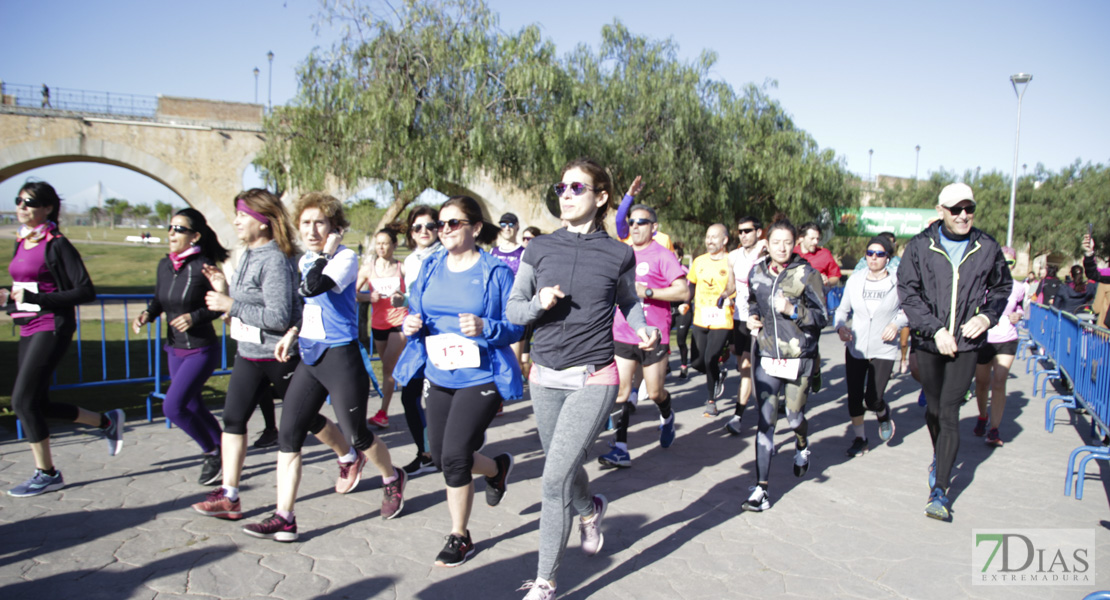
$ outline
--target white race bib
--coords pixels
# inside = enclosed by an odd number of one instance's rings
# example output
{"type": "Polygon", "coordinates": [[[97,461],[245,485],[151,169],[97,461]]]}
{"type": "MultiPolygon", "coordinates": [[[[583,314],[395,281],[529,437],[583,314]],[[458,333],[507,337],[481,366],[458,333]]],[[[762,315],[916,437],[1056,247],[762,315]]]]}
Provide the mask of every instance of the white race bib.
{"type": "Polygon", "coordinates": [[[261,332],[260,328],[243,323],[238,317],[231,317],[231,337],[237,341],[261,344],[261,332]]]}
{"type": "Polygon", "coordinates": [[[784,358],[777,359],[769,357],[760,357],[760,366],[770,376],[790,381],[796,380],[799,372],[801,359],[795,358],[784,358]]]}
{"type": "Polygon", "coordinates": [[[322,311],[322,307],[314,304],[306,304],[303,309],[302,327],[300,332],[300,336],[312,340],[325,340],[326,336],[323,322],[322,311]]]}
{"type": "MultiPolygon", "coordinates": [[[[39,293],[38,282],[12,282],[12,290],[21,289],[27,292],[39,293]]],[[[36,304],[24,303],[16,303],[16,312],[41,312],[41,306],[36,304]]]]}
{"type": "Polygon", "coordinates": [[[703,322],[707,327],[719,327],[727,325],[728,321],[728,308],[718,308],[714,306],[702,309],[704,311],[703,322]]]}
{"type": "Polygon", "coordinates": [[[480,366],[481,358],[478,345],[473,341],[459,335],[451,333],[447,333],[426,337],[425,342],[429,360],[438,368],[444,370],[453,370],[461,368],[476,368],[480,366]]]}
{"type": "Polygon", "coordinates": [[[401,280],[399,277],[387,277],[383,278],[374,278],[370,280],[371,285],[373,290],[382,296],[390,296],[399,291],[401,280]]]}

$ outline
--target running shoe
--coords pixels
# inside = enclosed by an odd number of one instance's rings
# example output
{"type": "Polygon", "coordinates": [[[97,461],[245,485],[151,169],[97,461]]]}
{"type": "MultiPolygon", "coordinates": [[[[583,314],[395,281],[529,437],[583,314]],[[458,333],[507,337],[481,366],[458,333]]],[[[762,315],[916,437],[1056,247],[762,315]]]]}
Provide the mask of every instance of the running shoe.
{"type": "Polygon", "coordinates": [[[407,476],[404,471],[395,468],[397,479],[383,486],[383,497],[381,509],[382,518],[387,520],[392,519],[399,515],[403,509],[404,505],[404,498],[403,494],[407,479],[407,476]]]}
{"type": "Polygon", "coordinates": [[[45,493],[58,490],[65,486],[64,480],[60,471],[56,471],[54,476],[46,475],[41,469],[36,469],[34,475],[27,480],[11,489],[7,492],[9,496],[16,497],[27,497],[36,496],[45,493]]]}
{"type": "Polygon", "coordinates": [[[467,531],[465,536],[454,534],[446,536],[447,543],[443,549],[437,556],[434,565],[446,567],[454,567],[461,564],[474,553],[475,549],[474,544],[472,543],[469,531],[467,531]]]}
{"type": "Polygon", "coordinates": [[[879,431],[880,439],[885,443],[891,440],[895,431],[895,424],[892,418],[889,418],[885,421],[879,421],[879,431]]]}
{"type": "Polygon", "coordinates": [[[514,460],[512,455],[508,453],[502,453],[493,458],[498,468],[497,474],[493,477],[486,477],[486,497],[487,505],[493,507],[498,505],[503,498],[507,490],[507,481],[514,465],[514,460]]]}
{"type": "Polygon", "coordinates": [[[819,370],[811,376],[810,381],[810,391],[815,394],[822,389],[822,376],[819,370]]]}
{"type": "Polygon", "coordinates": [[[623,450],[613,444],[609,444],[611,449],[609,453],[599,456],[598,461],[603,468],[631,468],[631,463],[630,454],[625,450],[623,450]]]}
{"type": "Polygon", "coordinates": [[[949,507],[949,501],[944,490],[936,486],[931,493],[927,504],[925,508],[925,515],[931,518],[944,521],[951,521],[951,515],[949,507]]]}
{"type": "Polygon", "coordinates": [[[851,446],[847,451],[847,456],[855,458],[853,457],[861,456],[869,452],[868,441],[866,438],[856,437],[855,438],[851,446]]]}
{"type": "Polygon", "coordinates": [[[660,431],[660,437],[659,439],[661,448],[668,448],[673,444],[676,435],[675,428],[675,415],[673,411],[669,419],[661,419],[661,423],[659,427],[660,431]]]}
{"type": "Polygon", "coordinates": [[[589,521],[582,521],[580,518],[580,530],[581,548],[584,553],[591,556],[597,554],[602,548],[604,540],[604,536],[600,530],[607,508],[607,499],[602,495],[598,494],[593,496],[593,501],[594,513],[592,517],[589,521]]]}
{"type": "Polygon", "coordinates": [[[263,431],[252,446],[257,449],[261,449],[271,447],[277,445],[278,441],[278,433],[277,429],[272,429],[268,428],[263,430],[263,431]]]}
{"type": "Polygon", "coordinates": [[[528,590],[528,593],[523,600],[555,600],[556,596],[555,588],[548,583],[544,582],[537,582],[529,580],[525,582],[517,591],[523,591],[528,590]]]}
{"type": "Polygon", "coordinates": [[[202,485],[208,486],[221,481],[222,477],[222,460],[220,452],[218,450],[217,453],[212,455],[203,455],[202,467],[198,482],[202,485]]]}
{"type": "Polygon", "coordinates": [[[280,542],[290,542],[295,541],[298,537],[295,516],[291,521],[287,521],[282,517],[276,513],[259,523],[254,523],[245,525],[241,528],[247,534],[255,537],[274,540],[280,542]]]}
{"type": "Polygon", "coordinates": [[[335,487],[335,491],[340,494],[345,494],[354,490],[360,482],[361,478],[361,474],[367,460],[366,455],[361,451],[356,449],[356,459],[352,462],[347,462],[337,461],[339,469],[339,475],[335,487]]]}
{"type": "Polygon", "coordinates": [[[374,416],[368,419],[368,423],[381,429],[385,429],[389,427],[389,419],[384,410],[379,410],[374,416]]]}
{"type": "Polygon", "coordinates": [[[709,400],[706,404],[704,409],[703,416],[708,417],[716,417],[719,413],[718,409],[714,400],[709,400]]]}
{"type": "Polygon", "coordinates": [[[720,372],[719,377],[715,383],[714,388],[714,399],[719,399],[723,396],[724,392],[724,384],[726,377],[727,373],[727,369],[722,368],[720,372]]]}
{"type": "Polygon", "coordinates": [[[413,477],[423,474],[437,471],[438,470],[430,456],[426,456],[422,454],[418,454],[413,461],[402,468],[408,476],[413,477]]]}
{"type": "Polygon", "coordinates": [[[796,477],[803,477],[809,468],[809,461],[810,451],[808,447],[802,448],[796,448],[796,452],[794,460],[794,473],[796,477]]]}
{"type": "Polygon", "coordinates": [[[238,520],[242,518],[241,504],[239,499],[231,500],[226,496],[226,491],[222,486],[208,493],[205,500],[192,505],[193,509],[200,514],[217,518],[231,520],[238,520]]]}
{"type": "Polygon", "coordinates": [[[750,488],[753,492],[746,501],[742,504],[743,511],[760,512],[770,509],[769,497],[766,491],[763,487],[757,485],[750,488]]]}
{"type": "Polygon", "coordinates": [[[684,379],[688,378],[688,367],[685,365],[681,365],[680,369],[679,378],[684,379]]]}
{"type": "Polygon", "coordinates": [[[998,428],[991,428],[986,438],[986,443],[993,446],[998,447],[1003,447],[1003,442],[1000,438],[1000,436],[998,428]]]}
{"type": "Polygon", "coordinates": [[[742,417],[740,414],[736,414],[727,422],[725,427],[729,434],[736,436],[741,435],[741,429],[742,417]]]}
{"type": "Polygon", "coordinates": [[[937,460],[935,454],[928,472],[928,480],[930,489],[935,488],[936,484],[936,466],[937,460]]]}
{"type": "Polygon", "coordinates": [[[973,393],[971,390],[968,390],[964,395],[960,402],[961,405],[968,403],[972,397],[973,393]]]}
{"type": "Polygon", "coordinates": [[[926,407],[927,403],[926,396],[924,390],[922,389],[919,394],[917,402],[918,406],[922,407],[926,407]]]}
{"type": "Polygon", "coordinates": [[[110,456],[115,456],[121,451],[123,444],[123,432],[125,420],[125,414],[123,410],[119,409],[115,409],[104,413],[109,421],[109,426],[101,430],[108,444],[110,456]]]}
{"type": "Polygon", "coordinates": [[[976,425],[973,430],[973,435],[981,437],[985,435],[987,431],[988,418],[984,417],[977,417],[976,425]]]}

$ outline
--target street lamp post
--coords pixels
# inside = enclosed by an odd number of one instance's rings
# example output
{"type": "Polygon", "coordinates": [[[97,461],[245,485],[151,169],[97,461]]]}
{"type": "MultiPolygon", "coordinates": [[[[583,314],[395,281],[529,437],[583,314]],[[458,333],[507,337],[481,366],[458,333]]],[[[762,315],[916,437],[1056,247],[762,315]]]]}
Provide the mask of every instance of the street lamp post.
{"type": "Polygon", "coordinates": [[[1018,100],[1017,124],[1015,138],[1015,149],[1012,176],[1012,183],[1007,234],[1007,246],[1013,247],[1013,234],[1016,196],[1017,174],[1020,136],[1021,106],[1023,96],[1028,84],[1032,80],[1032,75],[1025,73],[1019,73],[1009,77],[1018,100]]]}
{"type": "Polygon", "coordinates": [[[914,179],[916,180],[918,179],[919,157],[921,146],[916,144],[915,149],[915,172],[914,179]]]}
{"type": "Polygon", "coordinates": [[[868,179],[869,186],[871,181],[872,167],[872,163],[873,149],[869,149],[868,153],[869,155],[868,179]]]}
{"type": "Polygon", "coordinates": [[[260,71],[256,66],[253,70],[254,80],[254,103],[257,104],[258,102],[258,80],[260,71]]]}
{"type": "Polygon", "coordinates": [[[272,65],[274,54],[271,50],[267,54],[269,64],[268,83],[268,110],[272,113],[272,65]]]}

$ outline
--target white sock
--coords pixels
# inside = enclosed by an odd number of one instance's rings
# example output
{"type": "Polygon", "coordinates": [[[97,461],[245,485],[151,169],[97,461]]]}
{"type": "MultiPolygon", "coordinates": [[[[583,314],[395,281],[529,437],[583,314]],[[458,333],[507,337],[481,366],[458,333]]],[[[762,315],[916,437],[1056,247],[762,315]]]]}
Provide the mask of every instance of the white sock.
{"type": "Polygon", "coordinates": [[[857,425],[853,424],[852,427],[855,433],[855,437],[866,439],[865,426],[864,424],[857,425]]]}
{"type": "Polygon", "coordinates": [[[357,457],[356,449],[352,446],[347,454],[339,458],[338,461],[342,463],[354,463],[357,457]]]}
{"type": "Polygon", "coordinates": [[[638,390],[632,390],[627,401],[629,403],[634,406],[636,406],[638,402],[638,394],[639,394],[638,390]]]}
{"type": "Polygon", "coordinates": [[[234,501],[238,499],[239,493],[239,489],[238,487],[223,485],[224,494],[229,500],[234,501]]]}
{"type": "Polygon", "coordinates": [[[622,451],[623,452],[627,452],[627,443],[623,442],[614,442],[614,447],[622,451]]]}

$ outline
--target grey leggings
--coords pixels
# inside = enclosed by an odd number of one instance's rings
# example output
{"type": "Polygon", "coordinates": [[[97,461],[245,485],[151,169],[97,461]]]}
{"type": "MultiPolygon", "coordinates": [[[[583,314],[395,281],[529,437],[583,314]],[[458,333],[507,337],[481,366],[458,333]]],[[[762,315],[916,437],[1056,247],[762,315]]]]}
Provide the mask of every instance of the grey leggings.
{"type": "Polygon", "coordinates": [[[530,386],[537,426],[545,456],[542,478],[542,499],[538,569],[538,576],[544,579],[553,580],[566,548],[574,521],[571,507],[580,516],[586,517],[593,513],[593,503],[587,475],[583,465],[589,447],[597,438],[614,405],[617,393],[618,385],[587,385],[577,390],[566,390],[547,388],[532,382],[530,386]]]}

